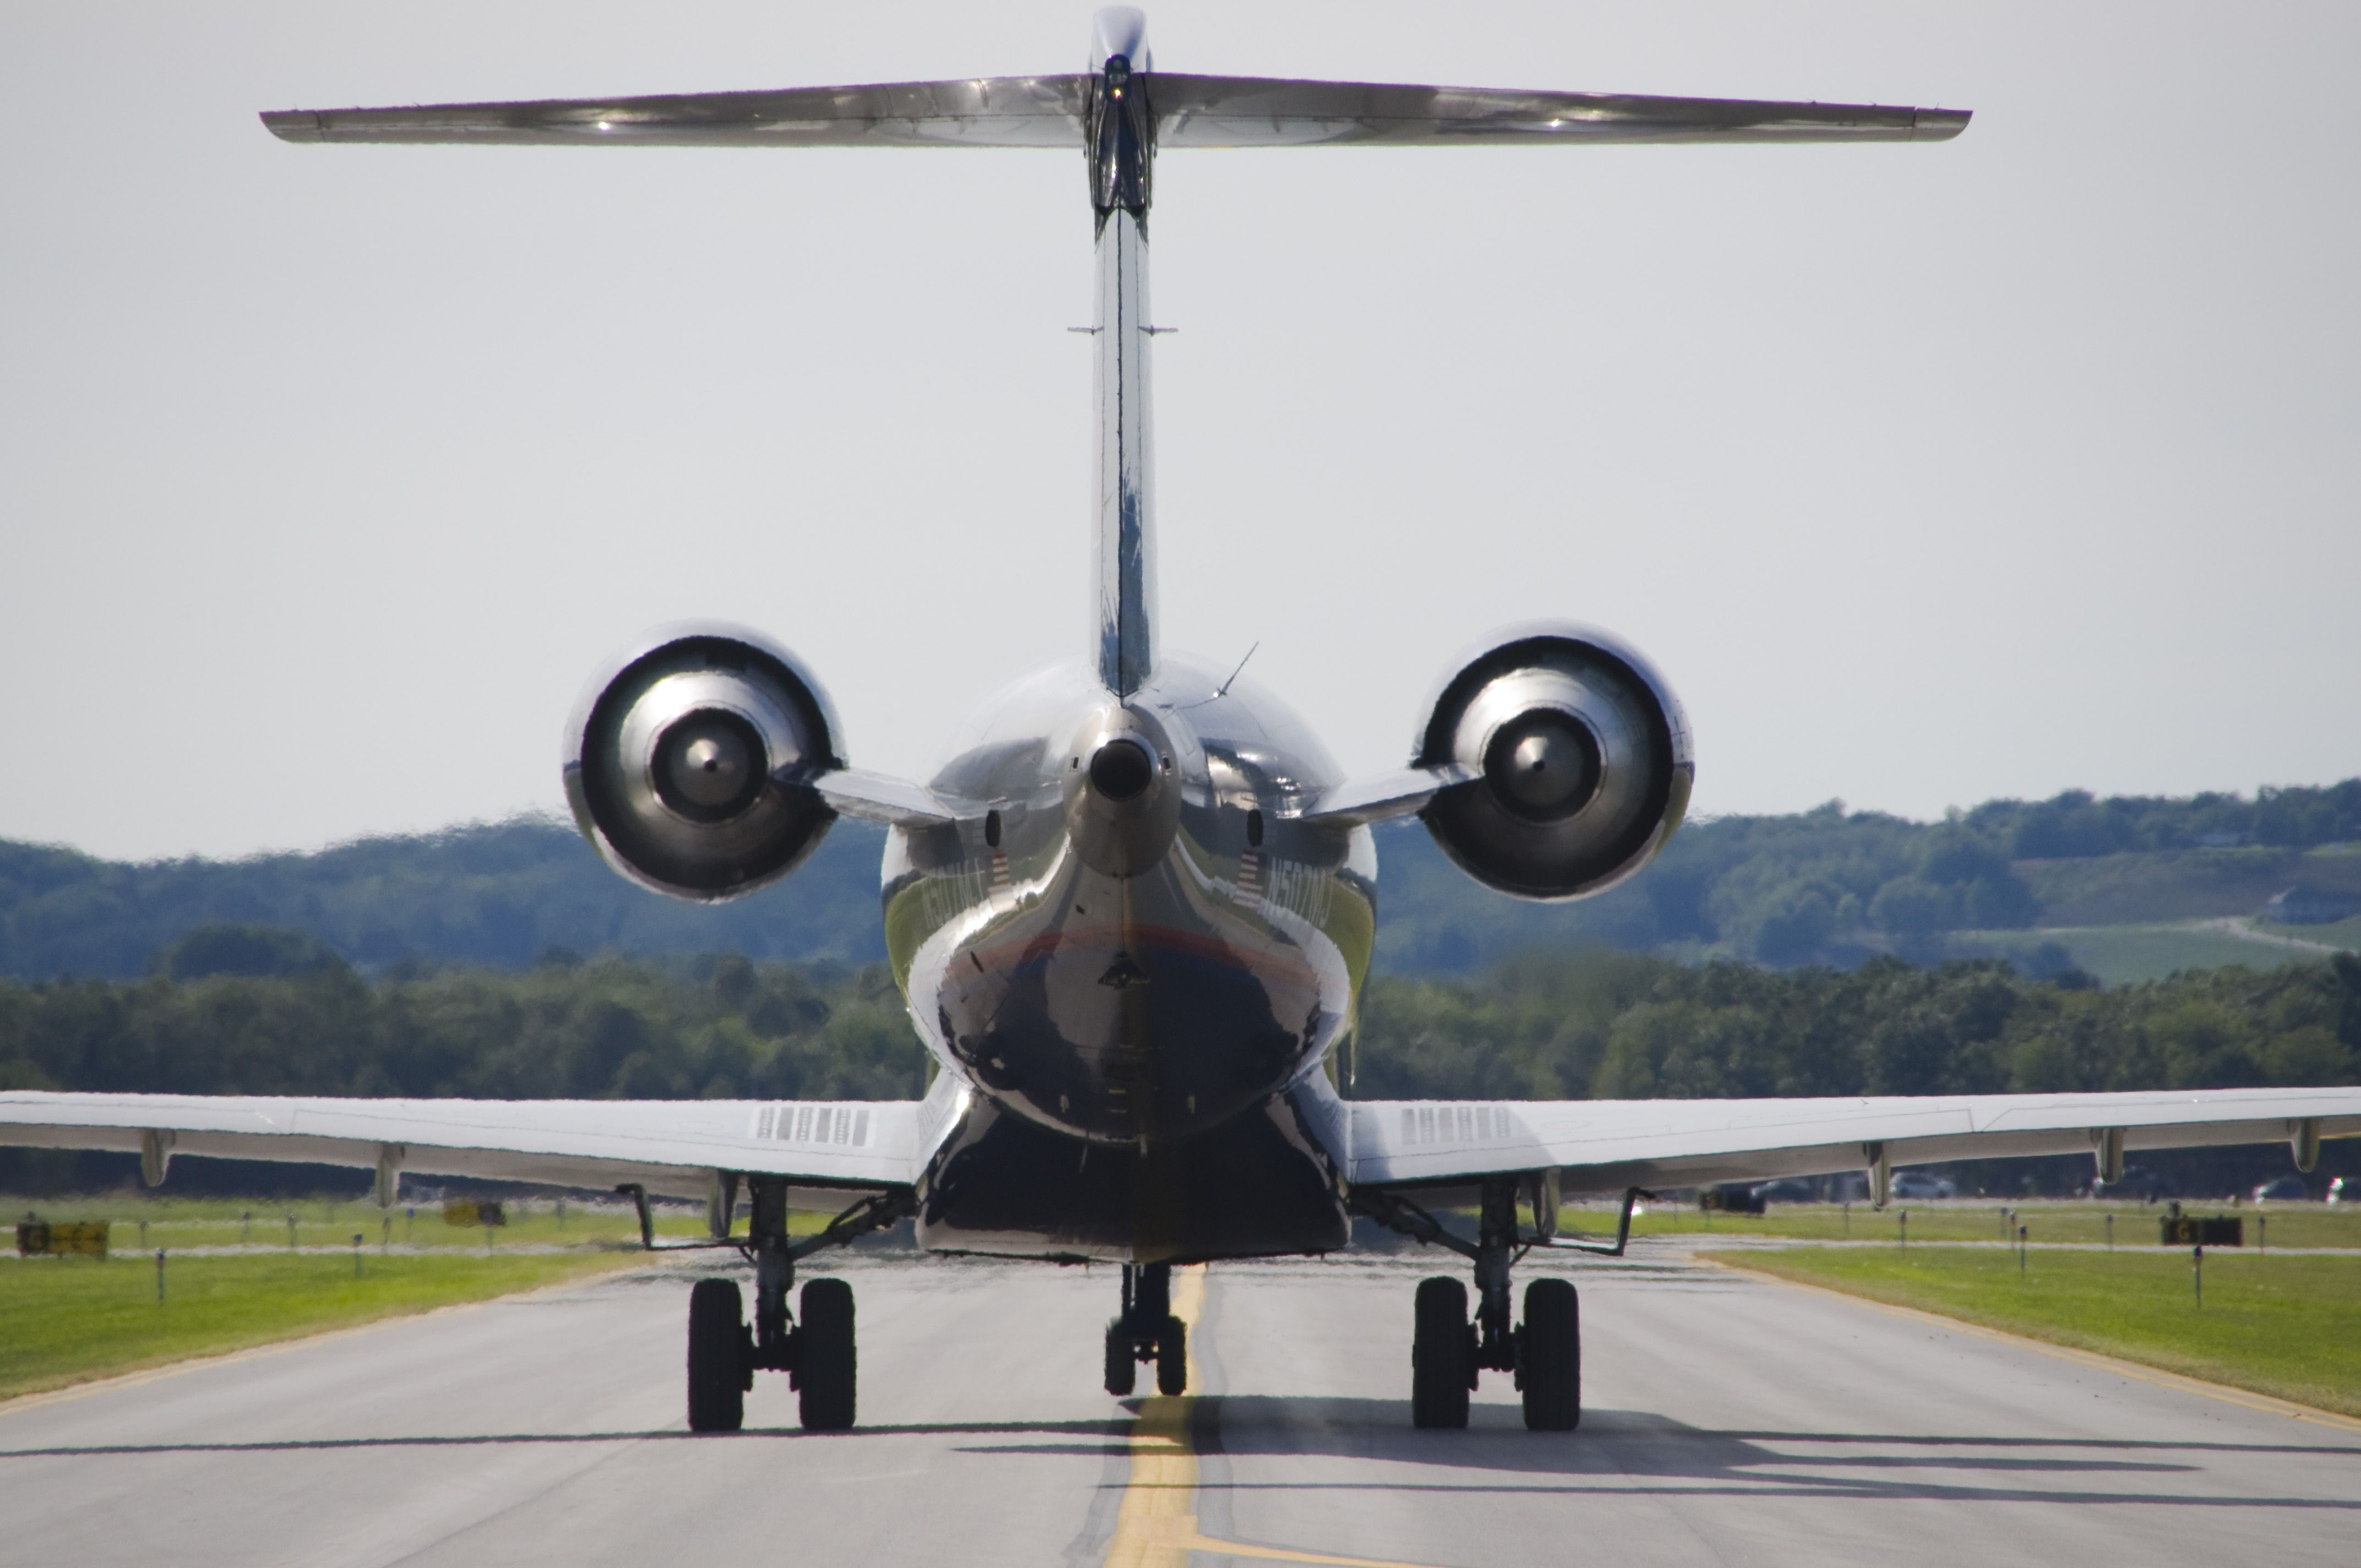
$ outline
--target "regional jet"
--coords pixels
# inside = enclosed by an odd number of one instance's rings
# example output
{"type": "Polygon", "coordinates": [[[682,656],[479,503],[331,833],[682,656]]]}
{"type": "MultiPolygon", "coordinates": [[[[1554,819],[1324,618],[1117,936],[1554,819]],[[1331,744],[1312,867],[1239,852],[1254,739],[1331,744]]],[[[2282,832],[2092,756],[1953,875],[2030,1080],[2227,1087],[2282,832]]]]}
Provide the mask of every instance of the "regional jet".
{"type": "Polygon", "coordinates": [[[2086,1151],[2112,1180],[2129,1149],[2286,1141],[2309,1169],[2323,1137],[2361,1135],[2361,1089],[1745,1101],[1389,1102],[1346,1098],[1338,1063],[1369,965],[1377,912],[1373,823],[1413,815],[1468,876],[1519,899],[1576,900],[1636,876],[1681,824],[1695,778],[1691,729],[1665,679],[1634,648],[1576,623],[1520,625],[1478,643],[1418,707],[1407,765],[1382,777],[1344,778],[1302,721],[1253,683],[1161,647],[1156,623],[1148,223],[1159,152],[1237,147],[1948,141],[1970,118],[1948,110],[1224,77],[1158,71],[1137,10],[1099,12],[1085,70],[1068,74],[615,99],[273,113],[263,123],[287,142],[1059,148],[1082,157],[1095,236],[1096,596],[1088,647],[991,700],[930,779],[899,780],[851,766],[821,683],[788,649],[752,630],[704,623],[661,630],[596,674],[566,732],[563,786],[580,830],[619,873],[662,895],[725,901],[789,876],[840,816],[886,824],[882,915],[891,966],[932,1072],[923,1099],[876,1102],[511,1102],[0,1093],[0,1143],[137,1151],[152,1184],[176,1154],[373,1166],[378,1201],[390,1204],[402,1171],[628,1191],[706,1201],[711,1238],[752,1263],[752,1318],[734,1278],[698,1280],[687,1307],[686,1420],[697,1431],[738,1429],[757,1371],[789,1372],[806,1428],[845,1430],[857,1416],[854,1300],[842,1278],[795,1277],[812,1255],[908,1218],[924,1250],[1122,1266],[1102,1367],[1109,1394],[1129,1395],[1144,1365],[1166,1395],[1186,1387],[1184,1325],[1170,1310],[1176,1265],[1339,1252],[1357,1216],[1464,1256],[1473,1282],[1444,1274],[1416,1287],[1410,1393],[1416,1426],[1462,1428],[1482,1372],[1513,1375],[1529,1427],[1564,1431],[1580,1419],[1578,1296],[1554,1273],[1512,1294],[1511,1267],[1536,1246],[1620,1251],[1637,1196],[1654,1190],[1860,1169],[1881,1202],[1897,1164],[2086,1151]],[[1562,1198],[1620,1200],[1614,1240],[1558,1234],[1562,1198]],[[835,1211],[818,1234],[791,1235],[791,1208],[835,1211]],[[1472,1210],[1472,1240],[1439,1216],[1472,1210]]]}

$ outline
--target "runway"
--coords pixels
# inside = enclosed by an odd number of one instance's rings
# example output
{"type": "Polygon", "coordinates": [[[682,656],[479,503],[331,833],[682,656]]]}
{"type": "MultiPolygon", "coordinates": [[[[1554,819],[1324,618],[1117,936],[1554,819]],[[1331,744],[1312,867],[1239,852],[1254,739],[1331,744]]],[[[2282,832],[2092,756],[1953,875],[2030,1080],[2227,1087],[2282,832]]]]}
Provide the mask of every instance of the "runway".
{"type": "Polygon", "coordinates": [[[833,1563],[1009,1564],[1356,1563],[1433,1565],[1784,1563],[2349,1563],[2361,1518],[2361,1431],[2244,1407],[1816,1293],[1689,1263],[1670,1246],[1621,1264],[1565,1264],[1583,1290],[1587,1411],[1574,1434],[1525,1432],[1506,1378],[1488,1373],[1467,1432],[1413,1431],[1407,1407],[1411,1288],[1438,1260],[1383,1255],[1215,1268],[1175,1293],[1194,1302],[1194,1397],[1121,1405],[1097,1390],[1100,1329],[1116,1303],[1116,1272],[868,1254],[844,1260],[860,1314],[861,1427],[850,1435],[804,1435],[784,1378],[759,1378],[741,1435],[686,1435],[680,1387],[688,1266],[675,1265],[0,1409],[0,1560],[15,1565],[167,1561],[176,1564],[833,1563]]]}

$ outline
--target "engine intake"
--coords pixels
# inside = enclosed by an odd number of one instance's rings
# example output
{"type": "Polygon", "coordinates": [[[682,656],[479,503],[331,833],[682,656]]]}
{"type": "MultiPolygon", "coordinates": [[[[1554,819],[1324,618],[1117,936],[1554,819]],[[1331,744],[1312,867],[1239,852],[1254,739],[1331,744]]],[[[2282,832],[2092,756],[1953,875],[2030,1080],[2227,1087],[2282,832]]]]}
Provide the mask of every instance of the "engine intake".
{"type": "Polygon", "coordinates": [[[617,661],[590,684],[569,728],[564,780],[577,826],[613,867],[642,884],[675,896],[717,902],[750,893],[788,873],[816,848],[835,815],[807,781],[835,765],[835,725],[820,690],[788,652],[740,629],[689,627],[661,633],[652,645],[617,661]]]}
{"type": "Polygon", "coordinates": [[[1472,659],[1443,687],[1422,733],[1417,761],[1423,767],[1457,762],[1481,776],[1438,793],[1421,814],[1438,844],[1461,869],[1495,890],[1531,899],[1567,900],[1604,891],[1639,871],[1672,836],[1686,809],[1695,773],[1686,721],[1670,688],[1636,652],[1593,630],[1554,625],[1520,630],[1472,659]]]}

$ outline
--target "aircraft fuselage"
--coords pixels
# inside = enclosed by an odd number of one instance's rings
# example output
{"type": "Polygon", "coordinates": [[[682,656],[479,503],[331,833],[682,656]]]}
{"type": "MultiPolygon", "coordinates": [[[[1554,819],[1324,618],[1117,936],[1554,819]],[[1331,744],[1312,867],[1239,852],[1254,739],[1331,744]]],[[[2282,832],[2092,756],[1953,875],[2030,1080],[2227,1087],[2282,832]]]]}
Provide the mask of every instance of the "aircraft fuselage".
{"type": "Polygon", "coordinates": [[[1335,769],[1301,721],[1265,694],[1185,661],[1168,661],[1129,698],[1117,698],[1084,666],[1053,668],[1009,690],[983,718],[930,787],[992,807],[981,822],[893,829],[884,868],[884,926],[893,969],[927,1048],[976,1091],[972,1109],[935,1163],[919,1223],[926,1245],[971,1250],[1148,1258],[1315,1251],[1341,1245],[1345,1223],[1336,1177],[1300,1114],[1299,1096],[1351,1025],[1374,935],[1376,860],[1368,828],[1296,820],[1295,809],[1335,782],[1335,769]]]}

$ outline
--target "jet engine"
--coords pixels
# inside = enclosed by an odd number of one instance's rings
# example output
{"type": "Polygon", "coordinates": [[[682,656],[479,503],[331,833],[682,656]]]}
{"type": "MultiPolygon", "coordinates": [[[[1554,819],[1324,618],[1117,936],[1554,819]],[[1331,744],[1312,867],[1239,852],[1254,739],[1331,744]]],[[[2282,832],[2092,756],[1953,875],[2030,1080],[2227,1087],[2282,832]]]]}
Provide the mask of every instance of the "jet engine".
{"type": "Polygon", "coordinates": [[[835,752],[836,725],[824,695],[791,653],[738,628],[671,628],[641,650],[614,662],[590,684],[569,726],[563,777],[577,824],[612,867],[644,886],[675,896],[715,903],[752,892],[790,872],[818,846],[834,815],[810,780],[839,764],[835,752]]]}
{"type": "Polygon", "coordinates": [[[1439,791],[1420,814],[1439,845],[1467,873],[1497,891],[1536,900],[1566,900],[1601,892],[1634,873],[1669,839],[1686,810],[1695,772],[1687,724],[1671,688],[1636,652],[1593,630],[1548,624],[1510,632],[1469,661],[1443,686],[1420,740],[1418,766],[1460,765],[1479,776],[1439,791]]]}

